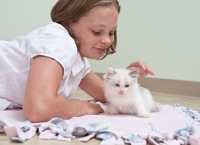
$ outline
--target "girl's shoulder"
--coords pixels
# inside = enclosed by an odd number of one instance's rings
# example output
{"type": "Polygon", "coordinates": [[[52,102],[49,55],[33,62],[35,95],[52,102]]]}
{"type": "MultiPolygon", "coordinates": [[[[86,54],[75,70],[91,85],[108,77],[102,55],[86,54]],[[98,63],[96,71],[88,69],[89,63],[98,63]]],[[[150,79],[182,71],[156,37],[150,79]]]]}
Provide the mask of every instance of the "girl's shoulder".
{"type": "Polygon", "coordinates": [[[69,34],[67,30],[60,24],[53,22],[51,22],[29,33],[26,37],[26,39],[29,43],[30,44],[34,44],[31,46],[36,46],[36,47],[41,49],[42,48],[48,50],[56,49],[55,50],[56,52],[58,48],[61,52],[61,50],[65,52],[68,50],[74,51],[75,54],[77,52],[77,48],[74,40],[69,34]]]}
{"type": "Polygon", "coordinates": [[[37,35],[44,36],[49,36],[53,37],[51,36],[59,37],[57,36],[62,37],[71,37],[68,32],[61,24],[53,22],[51,22],[47,24],[34,30],[27,35],[30,36],[35,36],[33,35],[39,36],[37,35]]]}
{"type": "Polygon", "coordinates": [[[73,38],[69,35],[68,31],[61,25],[57,23],[53,22],[36,29],[27,35],[25,39],[26,39],[26,44],[28,44],[28,47],[26,47],[26,51],[27,55],[30,60],[37,55],[41,55],[50,57],[54,59],[59,62],[62,66],[67,66],[76,59],[77,55],[77,47],[75,43],[73,38]]]}

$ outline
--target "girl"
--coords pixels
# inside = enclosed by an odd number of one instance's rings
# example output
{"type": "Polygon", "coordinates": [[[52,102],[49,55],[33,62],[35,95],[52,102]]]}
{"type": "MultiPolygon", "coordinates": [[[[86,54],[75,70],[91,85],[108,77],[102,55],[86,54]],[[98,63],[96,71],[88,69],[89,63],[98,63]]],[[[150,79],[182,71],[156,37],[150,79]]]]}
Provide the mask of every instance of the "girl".
{"type": "MultiPolygon", "coordinates": [[[[101,59],[115,52],[117,39],[116,29],[117,25],[118,15],[120,11],[120,6],[117,0],[59,0],[52,9],[51,14],[52,22],[44,26],[33,31],[25,36],[16,38],[10,42],[0,41],[0,65],[1,69],[0,76],[0,98],[1,110],[16,108],[23,108],[24,113],[28,120],[32,122],[38,122],[47,121],[54,117],[68,119],[75,116],[79,116],[87,114],[97,114],[103,111],[99,105],[95,103],[85,101],[71,100],[70,99],[78,86],[97,101],[106,102],[103,93],[103,82],[90,68],[90,66],[86,58],[93,59],[101,59]]],[[[139,67],[141,79],[148,74],[154,74],[152,70],[145,63],[139,62],[133,62],[127,67],[139,67]]]]}

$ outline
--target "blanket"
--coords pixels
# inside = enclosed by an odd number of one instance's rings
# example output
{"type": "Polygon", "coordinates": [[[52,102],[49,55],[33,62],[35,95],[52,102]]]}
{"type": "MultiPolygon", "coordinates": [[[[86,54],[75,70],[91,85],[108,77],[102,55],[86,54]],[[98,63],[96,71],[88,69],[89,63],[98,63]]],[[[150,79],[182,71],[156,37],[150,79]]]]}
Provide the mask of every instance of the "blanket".
{"type": "Polygon", "coordinates": [[[86,115],[79,117],[73,117],[68,120],[63,120],[58,118],[54,118],[48,122],[38,123],[33,123],[27,122],[27,120],[23,114],[22,110],[14,110],[0,111],[0,132],[6,132],[7,136],[14,141],[23,142],[28,139],[35,135],[38,130],[40,134],[39,139],[55,139],[69,141],[74,138],[78,136],[80,141],[88,141],[92,138],[97,138],[102,139],[101,145],[106,144],[121,144],[144,145],[147,141],[153,144],[174,145],[185,144],[196,145],[200,145],[200,120],[198,112],[196,112],[188,108],[178,105],[173,106],[169,105],[162,105],[162,109],[158,112],[152,112],[150,118],[140,118],[136,116],[132,115],[125,114],[111,115],[106,114],[92,115],[86,115]]]}

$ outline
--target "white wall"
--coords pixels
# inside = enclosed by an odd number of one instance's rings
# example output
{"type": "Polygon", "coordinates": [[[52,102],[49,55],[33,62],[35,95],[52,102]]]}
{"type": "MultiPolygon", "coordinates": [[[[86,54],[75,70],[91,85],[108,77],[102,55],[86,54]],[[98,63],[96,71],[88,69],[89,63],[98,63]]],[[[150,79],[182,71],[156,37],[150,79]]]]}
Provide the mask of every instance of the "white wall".
{"type": "Polygon", "coordinates": [[[50,12],[52,7],[56,2],[58,0],[0,0],[0,40],[11,40],[16,37],[20,35],[25,35],[31,31],[50,22],[51,22],[50,16],[50,12]]]}
{"type": "MultiPolygon", "coordinates": [[[[91,60],[90,61],[92,68],[95,72],[104,73],[108,67],[126,67],[131,61],[141,60],[146,62],[153,68],[156,73],[155,78],[159,78],[192,81],[200,82],[200,8],[200,0],[169,0],[165,1],[157,0],[119,0],[122,7],[122,10],[120,14],[118,26],[118,40],[117,53],[101,61],[91,60]]],[[[51,21],[49,14],[52,6],[57,0],[4,0],[0,0],[0,39],[9,40],[19,35],[24,35],[34,29],[51,21]]]]}

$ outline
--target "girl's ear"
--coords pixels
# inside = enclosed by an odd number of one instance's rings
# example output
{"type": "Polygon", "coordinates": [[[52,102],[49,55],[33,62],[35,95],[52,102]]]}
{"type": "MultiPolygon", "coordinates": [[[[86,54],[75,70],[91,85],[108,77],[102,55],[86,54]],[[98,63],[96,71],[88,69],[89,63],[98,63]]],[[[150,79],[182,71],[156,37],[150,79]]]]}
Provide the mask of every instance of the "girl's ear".
{"type": "Polygon", "coordinates": [[[108,68],[106,74],[102,77],[105,79],[109,78],[109,77],[114,75],[116,73],[113,68],[108,68]]]}
{"type": "MultiPolygon", "coordinates": [[[[71,37],[75,38],[74,35],[73,35],[72,30],[70,29],[70,25],[73,22],[65,21],[61,23],[63,27],[65,27],[66,30],[68,31],[71,37]]],[[[78,47],[78,43],[76,42],[78,47]]],[[[76,40],[77,41],[77,40],[76,40]]]]}
{"type": "Polygon", "coordinates": [[[64,21],[60,24],[68,30],[69,28],[69,22],[68,21],[64,21]]]}

